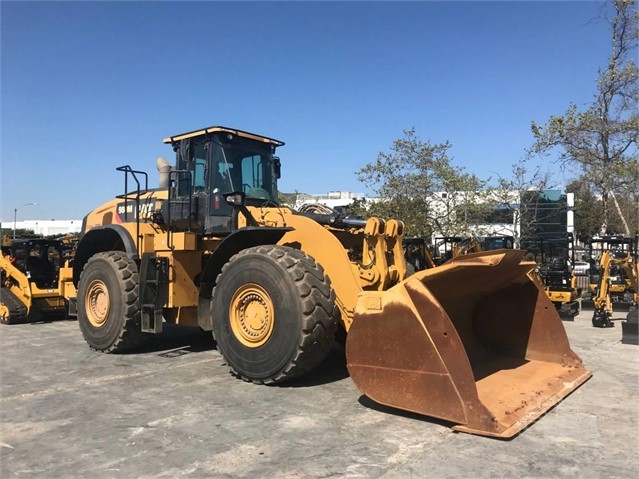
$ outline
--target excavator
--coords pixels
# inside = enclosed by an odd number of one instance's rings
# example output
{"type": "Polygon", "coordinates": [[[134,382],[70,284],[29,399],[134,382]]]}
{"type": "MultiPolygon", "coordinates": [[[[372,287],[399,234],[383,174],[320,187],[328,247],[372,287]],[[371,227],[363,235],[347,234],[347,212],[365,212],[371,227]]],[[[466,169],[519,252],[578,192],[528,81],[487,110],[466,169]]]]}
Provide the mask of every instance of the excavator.
{"type": "Polygon", "coordinates": [[[592,321],[593,326],[602,328],[613,327],[614,323],[611,318],[614,310],[630,312],[637,309],[637,291],[639,290],[637,276],[637,245],[635,239],[628,237],[617,235],[591,239],[590,244],[590,258],[596,263],[591,269],[589,291],[587,298],[582,299],[582,308],[587,309],[594,309],[592,321]]]}
{"type": "Polygon", "coordinates": [[[300,212],[279,203],[277,183],[281,176],[281,162],[275,151],[284,145],[283,141],[233,128],[214,126],[170,136],[163,141],[175,151],[175,164],[158,158],[159,186],[150,189],[146,173],[126,165],[115,168],[124,174],[124,191],[86,215],[72,265],[76,296],[68,298],[77,315],[79,329],[91,349],[105,353],[136,350],[149,335],[161,333],[164,323],[197,326],[213,334],[218,352],[236,378],[257,384],[278,385],[310,373],[327,357],[339,326],[346,332],[345,351],[349,375],[361,392],[379,404],[447,421],[454,430],[505,439],[517,435],[593,375],[571,348],[563,325],[548,297],[528,275],[535,265],[523,260],[523,251],[503,249],[460,255],[441,265],[408,275],[403,245],[404,223],[396,219],[346,217],[338,213],[300,212]]]}

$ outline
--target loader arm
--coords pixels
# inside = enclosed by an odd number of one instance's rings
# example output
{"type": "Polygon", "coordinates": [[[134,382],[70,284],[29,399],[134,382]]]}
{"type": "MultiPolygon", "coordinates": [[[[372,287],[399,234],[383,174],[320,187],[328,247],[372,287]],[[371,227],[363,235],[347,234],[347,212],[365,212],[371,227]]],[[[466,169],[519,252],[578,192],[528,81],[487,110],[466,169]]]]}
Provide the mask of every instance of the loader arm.
{"type": "MultiPolygon", "coordinates": [[[[341,314],[342,323],[346,331],[350,328],[359,294],[363,291],[384,291],[397,283],[406,277],[406,265],[402,245],[404,226],[402,222],[395,220],[384,221],[377,218],[371,218],[363,222],[363,227],[338,227],[336,223],[330,224],[319,224],[316,217],[297,214],[285,208],[249,208],[251,214],[259,224],[271,227],[285,227],[290,228],[278,242],[278,244],[302,250],[311,256],[320,263],[331,280],[331,284],[336,294],[336,302],[341,314]]],[[[249,225],[246,219],[240,214],[239,221],[240,229],[249,225]]]]}

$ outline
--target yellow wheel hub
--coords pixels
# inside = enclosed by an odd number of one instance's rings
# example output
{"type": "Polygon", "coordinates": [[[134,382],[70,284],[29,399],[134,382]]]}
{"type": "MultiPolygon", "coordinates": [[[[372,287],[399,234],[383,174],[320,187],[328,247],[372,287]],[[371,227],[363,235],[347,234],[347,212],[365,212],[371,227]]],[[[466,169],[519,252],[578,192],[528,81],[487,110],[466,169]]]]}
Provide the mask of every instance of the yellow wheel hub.
{"type": "Polygon", "coordinates": [[[231,302],[229,312],[231,327],[235,336],[244,346],[252,348],[260,347],[268,341],[272,333],[274,325],[274,309],[272,301],[269,295],[261,286],[252,283],[248,283],[239,288],[234,295],[231,302]]]}
{"type": "Polygon", "coordinates": [[[109,315],[110,307],[109,293],[105,283],[99,280],[95,280],[88,287],[85,297],[85,308],[88,319],[93,326],[97,328],[102,327],[109,315]]]}

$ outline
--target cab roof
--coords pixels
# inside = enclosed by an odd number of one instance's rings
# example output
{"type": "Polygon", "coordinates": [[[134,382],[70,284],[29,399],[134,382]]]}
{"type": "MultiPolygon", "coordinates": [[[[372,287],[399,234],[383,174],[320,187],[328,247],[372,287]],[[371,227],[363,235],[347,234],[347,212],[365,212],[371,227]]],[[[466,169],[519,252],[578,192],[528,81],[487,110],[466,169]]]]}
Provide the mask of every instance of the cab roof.
{"type": "Polygon", "coordinates": [[[169,144],[185,139],[201,136],[218,132],[226,132],[238,136],[271,144],[277,147],[283,146],[285,143],[281,141],[274,139],[251,133],[236,129],[220,126],[212,126],[201,129],[169,137],[164,139],[163,142],[169,144]]]}

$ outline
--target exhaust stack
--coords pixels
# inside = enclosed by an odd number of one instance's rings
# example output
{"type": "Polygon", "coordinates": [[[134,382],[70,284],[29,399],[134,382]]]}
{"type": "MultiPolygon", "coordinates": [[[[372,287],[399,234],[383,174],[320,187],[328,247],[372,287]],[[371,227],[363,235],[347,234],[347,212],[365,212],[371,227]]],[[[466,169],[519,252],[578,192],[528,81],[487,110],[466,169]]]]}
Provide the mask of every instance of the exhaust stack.
{"type": "Polygon", "coordinates": [[[163,157],[158,157],[156,164],[159,174],[159,188],[168,189],[169,183],[169,174],[171,170],[171,165],[168,160],[163,157]]]}

